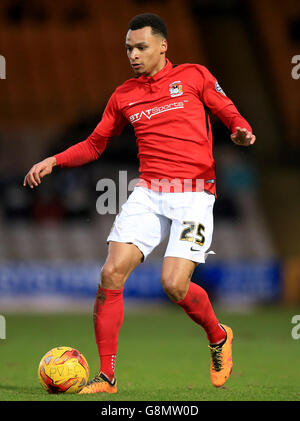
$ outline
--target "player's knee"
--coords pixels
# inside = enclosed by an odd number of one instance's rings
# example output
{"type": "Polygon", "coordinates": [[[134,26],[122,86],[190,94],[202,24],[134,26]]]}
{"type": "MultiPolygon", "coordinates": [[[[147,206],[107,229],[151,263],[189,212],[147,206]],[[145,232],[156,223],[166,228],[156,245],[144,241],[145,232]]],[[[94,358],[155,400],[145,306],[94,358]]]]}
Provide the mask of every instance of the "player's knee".
{"type": "Polygon", "coordinates": [[[180,301],[184,299],[187,293],[188,287],[187,283],[179,279],[175,276],[171,276],[166,278],[162,276],[161,283],[162,281],[162,286],[165,292],[169,297],[171,300],[176,301],[180,301]]]}
{"type": "Polygon", "coordinates": [[[103,267],[101,271],[101,287],[111,289],[121,289],[124,285],[125,281],[125,277],[123,272],[122,271],[118,266],[111,263],[106,263],[103,267]]]}

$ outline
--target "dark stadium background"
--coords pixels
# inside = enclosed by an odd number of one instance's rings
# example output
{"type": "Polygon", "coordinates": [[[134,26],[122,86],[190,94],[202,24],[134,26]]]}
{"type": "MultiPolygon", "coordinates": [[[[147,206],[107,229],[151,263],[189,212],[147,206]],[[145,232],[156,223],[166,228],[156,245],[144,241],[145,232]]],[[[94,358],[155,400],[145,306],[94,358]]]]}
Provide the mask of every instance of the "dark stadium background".
{"type": "MultiPolygon", "coordinates": [[[[119,171],[128,171],[128,181],[138,176],[137,150],[133,131],[129,126],[120,137],[112,139],[107,149],[98,161],[76,169],[55,169],[37,189],[22,188],[23,178],[33,164],[86,138],[95,127],[113,90],[126,79],[132,76],[124,48],[124,40],[129,20],[136,14],[149,11],[159,14],[165,19],[169,30],[169,57],[173,63],[191,62],[206,65],[217,78],[221,86],[253,128],[257,140],[253,148],[239,148],[231,142],[228,130],[212,116],[218,197],[215,207],[215,228],[212,249],[217,253],[195,271],[194,280],[206,288],[215,304],[237,311],[254,310],[258,306],[279,305],[283,308],[300,305],[300,179],[299,175],[300,129],[300,71],[292,61],[300,52],[300,6],[298,0],[244,0],[166,0],[154,1],[130,0],[98,1],[2,0],[0,4],[0,53],[6,61],[6,78],[0,81],[0,313],[6,317],[17,311],[58,311],[80,309],[91,311],[100,271],[107,252],[106,238],[116,215],[99,215],[96,211],[96,202],[102,192],[96,190],[97,181],[105,177],[118,181],[119,171]]],[[[159,277],[165,242],[129,278],[125,292],[127,306],[168,302],[161,289],[159,277]]],[[[287,332],[292,328],[291,319],[286,319],[287,332]]]]}

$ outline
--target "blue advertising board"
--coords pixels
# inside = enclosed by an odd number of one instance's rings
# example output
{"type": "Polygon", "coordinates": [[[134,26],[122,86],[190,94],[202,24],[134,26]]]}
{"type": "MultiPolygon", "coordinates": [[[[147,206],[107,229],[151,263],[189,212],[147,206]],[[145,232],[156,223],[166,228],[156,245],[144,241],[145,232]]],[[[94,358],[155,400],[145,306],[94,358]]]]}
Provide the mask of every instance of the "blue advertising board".
{"type": "Polygon", "coordinates": [[[280,262],[273,261],[236,261],[212,263],[198,266],[193,275],[192,280],[198,283],[209,292],[217,301],[230,302],[236,301],[245,302],[272,302],[281,299],[282,283],[282,270],[280,262]]]}
{"type": "MultiPolygon", "coordinates": [[[[48,296],[57,296],[69,299],[81,299],[94,297],[99,283],[101,264],[96,262],[76,263],[72,262],[66,263],[14,262],[0,263],[0,299],[10,298],[48,296]]],[[[193,275],[192,280],[206,289],[210,296],[216,300],[228,300],[262,302],[271,302],[280,298],[282,285],[281,268],[279,263],[275,261],[265,262],[226,262],[208,263],[198,266],[193,275]]],[[[145,262],[134,271],[127,280],[124,290],[124,296],[129,298],[156,299],[166,298],[160,282],[161,263],[145,262]]]]}

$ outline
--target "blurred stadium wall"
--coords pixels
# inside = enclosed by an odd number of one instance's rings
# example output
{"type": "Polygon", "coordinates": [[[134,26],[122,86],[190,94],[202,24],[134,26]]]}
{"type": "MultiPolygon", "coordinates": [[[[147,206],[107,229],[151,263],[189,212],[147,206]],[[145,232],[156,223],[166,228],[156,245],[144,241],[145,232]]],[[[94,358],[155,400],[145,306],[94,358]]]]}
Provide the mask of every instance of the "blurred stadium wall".
{"type": "MultiPolygon", "coordinates": [[[[300,192],[299,161],[300,139],[300,79],[294,77],[292,59],[300,53],[300,5],[298,0],[249,0],[242,2],[235,0],[162,0],[158,1],[116,0],[110,2],[95,0],[65,0],[59,3],[48,0],[2,0],[0,4],[0,55],[5,58],[6,78],[0,79],[0,188],[1,192],[0,225],[0,309],[35,308],[55,309],[93,301],[101,267],[106,255],[106,240],[115,216],[96,213],[96,202],[101,192],[96,190],[97,180],[108,178],[118,181],[119,171],[128,171],[128,180],[138,177],[135,139],[130,127],[118,138],[112,139],[109,146],[99,161],[76,169],[56,169],[35,192],[22,187],[23,178],[32,164],[87,137],[100,119],[106,103],[115,87],[131,76],[124,47],[124,40],[129,20],[136,14],[147,11],[159,14],[166,20],[169,30],[169,57],[173,63],[192,62],[207,66],[252,126],[257,137],[256,145],[250,149],[239,148],[231,144],[228,131],[213,116],[214,150],[217,167],[218,199],[215,206],[215,229],[212,248],[217,254],[195,270],[194,280],[204,286],[216,301],[242,307],[254,303],[300,303],[300,192]]],[[[127,298],[154,300],[164,298],[160,283],[160,267],[166,243],[162,243],[153,253],[129,278],[125,292],[127,298]]]]}

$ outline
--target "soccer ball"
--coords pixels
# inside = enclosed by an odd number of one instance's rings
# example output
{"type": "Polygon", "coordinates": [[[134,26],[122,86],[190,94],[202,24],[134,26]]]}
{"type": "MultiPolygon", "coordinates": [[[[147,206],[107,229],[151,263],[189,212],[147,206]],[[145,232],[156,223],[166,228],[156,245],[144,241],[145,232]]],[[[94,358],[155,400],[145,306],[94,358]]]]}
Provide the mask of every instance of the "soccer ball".
{"type": "Polygon", "coordinates": [[[57,347],[52,349],[43,356],[39,364],[38,371],[38,377],[41,385],[47,392],[52,394],[63,393],[77,393],[86,385],[89,375],[89,369],[88,364],[84,356],[77,350],[71,347],[61,346],[63,347],[57,347]]]}

